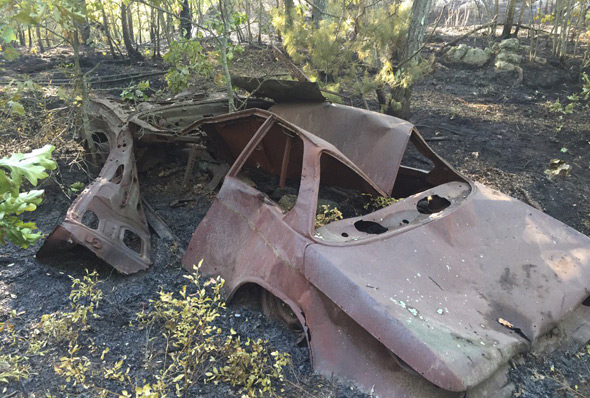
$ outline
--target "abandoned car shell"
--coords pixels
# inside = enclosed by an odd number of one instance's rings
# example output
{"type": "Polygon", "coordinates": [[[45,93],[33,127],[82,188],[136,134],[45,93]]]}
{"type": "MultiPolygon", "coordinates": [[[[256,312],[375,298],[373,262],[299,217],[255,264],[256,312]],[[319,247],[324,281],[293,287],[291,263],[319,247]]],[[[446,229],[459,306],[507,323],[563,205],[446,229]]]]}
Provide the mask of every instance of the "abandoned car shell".
{"type": "MultiPolygon", "coordinates": [[[[333,170],[321,170],[331,165],[320,160],[327,152],[363,179],[367,189],[379,190],[374,183],[332,145],[270,113],[257,112],[258,122],[252,123],[252,111],[204,120],[198,124],[208,135],[239,135],[250,129],[251,140],[232,166],[207,216],[198,226],[183,261],[188,270],[202,257],[206,274],[222,274],[231,293],[247,283],[258,284],[286,303],[306,328],[315,368],[326,374],[334,373],[354,380],[384,396],[439,396],[443,391],[460,392],[474,388],[488,378],[511,357],[557,325],[587,297],[590,280],[590,240],[562,223],[510,197],[462,178],[439,159],[431,159],[447,171],[433,169],[434,186],[370,214],[336,221],[314,230],[319,185],[325,171],[327,183],[349,189],[354,180],[333,170]],[[238,176],[246,166],[261,168],[272,174],[301,178],[297,202],[286,212],[238,176]],[[282,154],[287,141],[264,139],[283,130],[285,137],[298,136],[303,142],[303,156],[295,162],[265,161],[265,154],[282,154]],[[421,200],[437,197],[449,200],[447,208],[427,214],[419,210],[421,200]],[[358,221],[379,223],[386,231],[377,235],[359,230],[358,221]],[[423,384],[418,395],[419,377],[402,369],[410,368],[433,384],[423,384]],[[497,320],[507,319],[515,326],[510,330],[497,320]]],[[[348,112],[346,107],[323,104],[310,107],[335,107],[334,112],[348,112]]],[[[415,131],[412,135],[418,147],[427,147],[415,131]]],[[[399,165],[403,150],[391,162],[399,165]]],[[[397,174],[398,169],[390,168],[387,173],[397,174]]],[[[411,172],[406,167],[399,176],[411,172]]]]}
{"type": "MultiPolygon", "coordinates": [[[[411,124],[376,113],[325,103],[276,105],[267,110],[255,109],[198,120],[176,136],[159,138],[191,143],[202,133],[219,163],[231,165],[211,208],[196,229],[182,262],[188,271],[203,258],[202,273],[224,277],[229,299],[245,286],[258,285],[288,306],[301,326],[310,349],[314,369],[325,375],[335,374],[383,397],[440,397],[491,396],[499,385],[486,386],[515,354],[530,347],[567,318],[573,322],[572,330],[588,332],[588,307],[581,305],[590,293],[590,239],[554,219],[514,199],[465,178],[432,152],[411,124]],[[318,208],[338,201],[345,215],[325,224],[317,223],[318,208]],[[432,169],[426,172],[405,164],[404,155],[412,151],[427,159],[432,169]],[[397,198],[372,208],[372,198],[397,198]]],[[[118,267],[117,258],[108,262],[118,267]]]]}

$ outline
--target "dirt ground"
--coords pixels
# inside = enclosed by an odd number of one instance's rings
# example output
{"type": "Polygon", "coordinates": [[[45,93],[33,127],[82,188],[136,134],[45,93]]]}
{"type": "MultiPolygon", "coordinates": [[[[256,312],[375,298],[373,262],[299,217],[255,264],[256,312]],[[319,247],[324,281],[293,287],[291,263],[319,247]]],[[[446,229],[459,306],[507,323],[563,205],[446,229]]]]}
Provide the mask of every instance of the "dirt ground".
{"type": "MultiPolygon", "coordinates": [[[[550,60],[545,67],[523,63],[523,82],[517,84],[517,73],[496,73],[492,64],[476,69],[436,62],[433,73],[415,86],[412,121],[437,153],[473,180],[487,184],[542,210],[585,234],[590,236],[590,115],[586,109],[561,117],[547,110],[545,103],[581,90],[576,65],[550,60]],[[560,158],[573,166],[569,177],[550,179],[543,173],[553,158],[560,158]]],[[[135,317],[160,290],[177,291],[186,283],[180,266],[178,248],[186,247],[196,226],[206,213],[209,203],[206,197],[178,208],[171,207],[169,203],[187,193],[180,190],[178,182],[182,177],[181,165],[173,163],[155,172],[140,175],[141,189],[156,212],[165,219],[179,239],[174,245],[152,236],[154,264],[150,270],[131,276],[122,276],[81,249],[67,253],[48,264],[39,264],[34,255],[42,242],[27,250],[6,246],[0,248],[0,321],[6,321],[13,310],[21,314],[14,322],[17,329],[27,331],[44,314],[67,309],[71,281],[69,277],[81,278],[87,269],[98,270],[105,299],[91,328],[83,337],[97,346],[110,348],[109,362],[125,356],[133,378],[140,380],[150,378],[150,367],[146,360],[150,353],[149,337],[144,330],[130,326],[135,317]]],[[[351,386],[313,374],[306,348],[296,347],[294,336],[282,326],[265,318],[257,304],[251,300],[238,300],[217,320],[224,330],[232,328],[245,337],[268,339],[270,349],[290,353],[293,364],[286,371],[287,380],[280,385],[284,397],[366,397],[351,386]]],[[[511,362],[510,379],[514,384],[514,397],[590,397],[590,353],[583,348],[576,352],[557,352],[543,358],[528,354],[511,362]]],[[[42,184],[46,192],[44,203],[30,217],[44,234],[48,234],[61,222],[72,199],[61,189],[77,181],[89,183],[89,177],[78,161],[73,163],[69,151],[60,151],[59,173],[42,184]]],[[[34,375],[27,380],[8,385],[1,395],[19,397],[64,396],[51,365],[67,352],[67,347],[53,347],[45,357],[31,361],[34,375]]],[[[19,62],[7,65],[6,78],[25,72],[40,80],[64,78],[55,58],[27,57],[19,62]]],[[[267,48],[250,48],[234,62],[234,71],[249,74],[263,70],[275,74],[286,73],[267,48]]],[[[105,58],[95,72],[100,76],[156,72],[163,69],[160,63],[150,61],[140,65],[131,65],[123,61],[110,61],[105,58]]],[[[194,385],[192,396],[206,397],[237,396],[237,390],[227,385],[209,384],[194,385]]],[[[104,94],[117,94],[127,83],[95,85],[104,94]]],[[[439,33],[426,48],[427,55],[449,37],[439,33]]],[[[164,87],[162,76],[151,76],[150,80],[152,88],[164,87]]],[[[2,141],[18,143],[18,136],[2,133],[2,141]]],[[[92,358],[100,355],[100,351],[82,353],[92,358]]],[[[93,396],[79,388],[78,396],[93,396]]],[[[487,39],[479,38],[476,44],[483,47],[487,39]]],[[[210,89],[211,84],[204,82],[200,89],[210,89]]],[[[93,68],[94,59],[84,66],[93,68]]],[[[10,350],[10,342],[3,343],[10,350]]]]}

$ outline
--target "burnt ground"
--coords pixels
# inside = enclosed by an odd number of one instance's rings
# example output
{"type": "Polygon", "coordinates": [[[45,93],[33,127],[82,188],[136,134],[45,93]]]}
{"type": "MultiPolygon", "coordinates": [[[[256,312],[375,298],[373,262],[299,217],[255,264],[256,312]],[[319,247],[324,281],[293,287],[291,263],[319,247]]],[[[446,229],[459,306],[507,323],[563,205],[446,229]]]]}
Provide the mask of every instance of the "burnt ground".
{"type": "MultiPolygon", "coordinates": [[[[412,120],[436,152],[468,176],[537,207],[581,232],[590,236],[590,115],[587,109],[579,108],[571,115],[558,115],[547,110],[545,103],[580,90],[577,65],[550,59],[547,66],[523,63],[523,82],[517,83],[517,73],[496,73],[491,65],[478,69],[435,62],[434,72],[415,87],[412,120]],[[570,176],[550,179],[543,173],[553,158],[560,158],[573,166],[570,176]]],[[[26,250],[8,246],[0,248],[0,320],[6,322],[12,309],[21,315],[11,321],[23,334],[34,325],[43,314],[67,310],[71,282],[68,274],[79,279],[88,268],[99,271],[105,299],[84,338],[99,347],[108,346],[111,351],[105,358],[112,363],[125,355],[132,379],[150,379],[150,366],[145,361],[150,348],[146,341],[146,332],[129,325],[160,289],[176,292],[185,283],[178,259],[178,249],[186,246],[195,227],[208,209],[207,197],[178,208],[170,207],[171,201],[192,194],[180,190],[179,183],[184,170],[173,164],[141,177],[142,189],[151,205],[168,223],[178,237],[178,243],[169,243],[152,236],[154,266],[146,272],[130,276],[120,275],[82,250],[64,254],[47,265],[37,262],[34,255],[41,242],[26,250]]],[[[306,349],[296,347],[294,336],[282,326],[264,318],[258,305],[252,299],[231,305],[218,321],[224,330],[234,329],[244,336],[268,339],[270,349],[291,353],[293,364],[286,371],[288,381],[280,385],[286,397],[359,397],[366,396],[345,385],[313,375],[306,349]]],[[[557,352],[544,357],[527,354],[511,363],[510,378],[515,385],[514,397],[590,397],[590,353],[583,348],[576,352],[557,352]]],[[[60,173],[43,184],[46,191],[45,202],[30,217],[46,235],[61,221],[72,199],[62,189],[77,181],[89,182],[88,176],[79,162],[72,162],[66,151],[60,153],[60,173]]],[[[21,382],[9,384],[3,395],[18,396],[63,395],[59,387],[65,382],[55,375],[52,364],[67,352],[67,347],[53,347],[45,357],[31,357],[34,376],[21,382]]],[[[275,73],[284,72],[266,49],[251,48],[234,62],[234,68],[243,73],[265,70],[275,73]]],[[[130,65],[122,61],[111,63],[104,59],[97,73],[109,76],[121,71],[129,74],[162,70],[159,64],[130,65]]],[[[226,385],[198,384],[192,391],[193,397],[239,396],[237,390],[226,385]]],[[[32,75],[52,73],[53,65],[30,71],[32,75]]],[[[438,35],[426,49],[433,49],[448,38],[438,35]]],[[[38,57],[30,57],[19,65],[38,64],[38,57]]],[[[161,77],[153,77],[152,87],[162,87],[161,77]]],[[[18,352],[9,342],[4,340],[3,345],[10,352],[18,352]]],[[[475,43],[483,48],[486,38],[478,38],[475,43]]],[[[101,356],[99,352],[83,352],[90,357],[101,356]]],[[[91,68],[97,59],[90,59],[87,67],[91,68]]],[[[90,396],[78,389],[81,396],[90,396]]]]}

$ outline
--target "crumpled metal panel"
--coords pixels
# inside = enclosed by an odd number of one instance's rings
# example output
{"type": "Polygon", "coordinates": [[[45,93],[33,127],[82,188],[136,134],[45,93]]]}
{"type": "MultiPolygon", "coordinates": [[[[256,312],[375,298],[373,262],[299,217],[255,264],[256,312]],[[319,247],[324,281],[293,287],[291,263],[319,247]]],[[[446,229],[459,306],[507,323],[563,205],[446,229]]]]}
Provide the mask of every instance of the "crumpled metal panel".
{"type": "Polygon", "coordinates": [[[269,110],[302,129],[306,130],[332,144],[370,177],[384,192],[391,193],[405,149],[413,129],[413,125],[406,121],[379,113],[343,105],[324,103],[279,104],[272,106],[269,110]]]}
{"type": "Polygon", "coordinates": [[[151,265],[150,246],[150,234],[141,202],[134,155],[134,141],[125,121],[127,114],[121,110],[118,104],[103,99],[95,99],[90,103],[89,112],[92,131],[106,134],[110,147],[110,152],[97,179],[82,191],[68,210],[64,221],[47,238],[37,255],[41,259],[77,244],[84,246],[122,273],[128,274],[146,269],[151,265]]]}

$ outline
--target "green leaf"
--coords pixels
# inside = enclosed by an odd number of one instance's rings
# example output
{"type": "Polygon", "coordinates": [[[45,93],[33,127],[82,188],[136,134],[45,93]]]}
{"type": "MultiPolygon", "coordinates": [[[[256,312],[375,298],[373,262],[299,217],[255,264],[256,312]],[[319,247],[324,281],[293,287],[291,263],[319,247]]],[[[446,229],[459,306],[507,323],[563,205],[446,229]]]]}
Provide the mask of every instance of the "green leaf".
{"type": "Polygon", "coordinates": [[[69,189],[73,192],[78,192],[84,189],[84,183],[77,181],[70,185],[69,189]]]}
{"type": "MultiPolygon", "coordinates": [[[[51,145],[47,145],[42,148],[34,150],[27,154],[16,153],[9,158],[4,158],[0,159],[0,168],[9,169],[12,181],[20,187],[23,177],[29,181],[33,186],[37,185],[38,180],[49,176],[44,170],[54,170],[57,166],[55,161],[51,159],[52,152],[54,151],[55,147],[51,145]]],[[[0,185],[0,192],[4,192],[4,187],[0,185]]]]}

